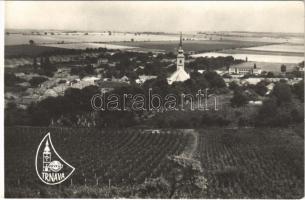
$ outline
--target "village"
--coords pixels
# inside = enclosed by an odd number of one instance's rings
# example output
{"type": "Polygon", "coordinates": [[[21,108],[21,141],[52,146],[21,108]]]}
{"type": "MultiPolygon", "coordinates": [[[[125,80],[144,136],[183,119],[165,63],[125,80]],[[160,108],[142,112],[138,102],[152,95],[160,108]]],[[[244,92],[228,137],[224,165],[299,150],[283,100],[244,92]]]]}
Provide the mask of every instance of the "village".
{"type": "MultiPolygon", "coordinates": [[[[14,92],[14,90],[7,89],[5,93],[6,104],[13,102],[19,107],[24,109],[32,103],[40,101],[49,97],[55,97],[63,95],[68,88],[75,88],[82,89],[88,86],[94,85],[100,88],[101,92],[107,92],[124,85],[135,84],[141,85],[148,80],[155,79],[163,73],[167,74],[174,73],[168,80],[169,85],[175,82],[182,82],[190,78],[189,73],[196,71],[201,74],[208,70],[212,70],[222,77],[228,87],[232,81],[241,86],[255,85],[263,81],[267,82],[266,88],[268,89],[267,96],[273,88],[276,82],[284,79],[289,85],[293,85],[302,80],[302,75],[304,72],[304,62],[291,68],[287,71],[286,66],[279,64],[277,72],[263,70],[259,63],[252,62],[248,62],[246,58],[235,63],[226,63],[222,66],[213,68],[213,66],[208,69],[204,64],[201,68],[196,66],[191,68],[188,66],[201,65],[200,58],[193,58],[190,52],[186,52],[184,58],[184,53],[182,49],[182,37],[181,35],[177,60],[174,54],[169,53],[151,52],[146,53],[127,50],[109,50],[105,49],[85,50],[81,51],[77,54],[65,55],[53,55],[30,58],[25,57],[9,58],[5,59],[5,65],[8,72],[14,76],[17,81],[16,86],[23,92],[14,92]],[[51,75],[38,74],[37,69],[45,67],[47,64],[54,68],[51,75]],[[36,82],[38,84],[30,84],[36,82]]],[[[263,101],[250,101],[250,103],[261,104],[263,101]]],[[[264,65],[264,69],[268,68],[264,65]]]]}

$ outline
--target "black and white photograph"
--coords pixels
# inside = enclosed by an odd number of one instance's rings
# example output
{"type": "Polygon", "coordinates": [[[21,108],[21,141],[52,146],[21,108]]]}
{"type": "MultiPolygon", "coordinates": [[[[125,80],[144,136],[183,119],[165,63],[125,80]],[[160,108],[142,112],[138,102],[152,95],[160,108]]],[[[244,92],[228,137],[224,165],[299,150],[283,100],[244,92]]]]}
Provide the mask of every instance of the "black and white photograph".
{"type": "Polygon", "coordinates": [[[2,5],[1,60],[1,154],[1,185],[0,198],[18,198],[131,199],[304,199],[304,1],[3,1],[2,5]]]}

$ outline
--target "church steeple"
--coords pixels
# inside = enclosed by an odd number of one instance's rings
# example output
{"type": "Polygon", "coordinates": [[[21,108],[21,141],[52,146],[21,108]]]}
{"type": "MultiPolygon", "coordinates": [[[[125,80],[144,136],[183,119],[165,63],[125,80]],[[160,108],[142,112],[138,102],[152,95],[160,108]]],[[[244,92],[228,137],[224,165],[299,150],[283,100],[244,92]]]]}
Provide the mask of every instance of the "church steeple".
{"type": "Polygon", "coordinates": [[[180,32],[180,40],[179,47],[182,48],[182,32],[180,32]]]}
{"type": "MultiPolygon", "coordinates": [[[[178,54],[181,54],[183,55],[184,52],[182,48],[182,39],[183,41],[182,36],[182,32],[180,32],[180,40],[178,50],[178,54]]],[[[180,56],[181,56],[182,55],[180,55],[180,56]]]]}
{"type": "Polygon", "coordinates": [[[189,74],[184,70],[184,66],[185,60],[184,52],[182,48],[182,34],[180,31],[180,40],[179,44],[176,64],[177,68],[175,72],[168,78],[168,83],[171,84],[174,82],[182,82],[190,78],[189,74]]]}

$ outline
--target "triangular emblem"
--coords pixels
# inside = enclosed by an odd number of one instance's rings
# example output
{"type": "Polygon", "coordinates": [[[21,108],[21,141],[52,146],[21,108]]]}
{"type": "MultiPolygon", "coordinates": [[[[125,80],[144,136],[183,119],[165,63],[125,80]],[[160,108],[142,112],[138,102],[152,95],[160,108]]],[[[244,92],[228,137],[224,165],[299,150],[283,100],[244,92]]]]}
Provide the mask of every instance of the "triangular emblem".
{"type": "Polygon", "coordinates": [[[61,157],[57,152],[54,147],[52,143],[50,133],[48,133],[42,140],[39,145],[36,154],[35,162],[36,172],[41,181],[49,185],[55,185],[61,183],[67,179],[71,176],[75,169],[74,167],[69,164],[63,159],[61,157]]]}

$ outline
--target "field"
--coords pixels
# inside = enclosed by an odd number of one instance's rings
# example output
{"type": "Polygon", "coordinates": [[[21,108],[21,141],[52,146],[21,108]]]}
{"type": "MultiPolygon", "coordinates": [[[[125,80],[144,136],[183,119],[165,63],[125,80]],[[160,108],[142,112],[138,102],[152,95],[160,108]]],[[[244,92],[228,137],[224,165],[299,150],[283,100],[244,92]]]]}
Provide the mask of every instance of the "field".
{"type": "MultiPolygon", "coordinates": [[[[61,197],[69,195],[76,198],[87,197],[132,197],[131,193],[122,193],[122,191],[132,191],[137,184],[143,182],[146,178],[159,176],[165,172],[164,160],[167,155],[179,154],[194,145],[194,137],[179,130],[172,130],[158,134],[146,133],[141,129],[111,130],[52,128],[5,128],[5,184],[7,197],[61,197]],[[47,131],[51,132],[52,141],[57,151],[64,159],[77,168],[71,179],[58,187],[45,186],[40,182],[35,173],[34,161],[36,149],[40,141],[47,131]],[[105,189],[110,183],[112,195],[105,189]]],[[[304,149],[303,128],[273,129],[269,128],[257,129],[235,129],[213,128],[197,131],[198,141],[197,149],[194,154],[194,158],[201,161],[203,172],[208,184],[202,198],[301,198],[304,194],[304,170],[303,165],[304,149]]]]}
{"type": "MultiPolygon", "coordinates": [[[[184,51],[188,52],[189,51],[202,52],[215,51],[227,49],[231,49],[249,47],[259,46],[269,44],[264,42],[245,41],[223,40],[187,40],[183,41],[183,47],[184,51]]],[[[176,52],[177,50],[178,45],[178,41],[136,41],[134,42],[118,42],[112,43],[110,44],[127,46],[144,48],[145,49],[160,50],[168,52],[176,52]]]]}
{"type": "MultiPolygon", "coordinates": [[[[304,51],[303,53],[301,52],[283,51],[280,49],[277,50],[279,51],[271,50],[273,51],[268,50],[264,50],[267,49],[267,46],[260,46],[256,47],[250,48],[232,49],[220,51],[220,53],[237,54],[245,54],[262,55],[281,56],[286,57],[290,56],[299,57],[304,57],[304,51]],[[262,49],[259,48],[262,47],[262,49]]],[[[269,45],[272,46],[277,46],[275,45],[269,45]]]]}
{"type": "Polygon", "coordinates": [[[269,45],[257,47],[244,48],[246,49],[251,50],[265,51],[282,52],[291,52],[300,53],[304,54],[304,45],[300,45],[284,44],[278,44],[276,45],[269,45]]]}
{"type": "Polygon", "coordinates": [[[43,46],[54,47],[70,49],[80,49],[85,50],[87,48],[99,48],[116,49],[122,49],[120,50],[127,49],[132,49],[137,47],[132,47],[119,45],[115,45],[102,43],[68,43],[66,44],[46,44],[41,46],[43,46]]]}
{"type": "MultiPolygon", "coordinates": [[[[178,41],[137,41],[133,42],[109,42],[99,43],[77,42],[61,44],[51,43],[53,44],[44,44],[36,45],[32,46],[27,44],[21,45],[11,45],[5,46],[5,57],[7,58],[11,57],[18,56],[30,57],[37,56],[43,53],[54,52],[58,51],[62,52],[66,49],[75,49],[98,48],[121,49],[135,49],[138,51],[157,51],[176,52],[178,45],[178,41]]],[[[260,46],[268,43],[257,42],[239,41],[219,41],[200,40],[196,41],[183,41],[183,47],[185,51],[190,51],[203,52],[230,49],[247,47],[251,47],[260,46]]]]}
{"type": "Polygon", "coordinates": [[[142,34],[136,35],[132,33],[122,33],[114,32],[110,35],[106,32],[92,32],[87,34],[79,32],[75,33],[68,33],[60,32],[52,33],[48,32],[46,36],[44,32],[41,32],[40,35],[36,35],[28,33],[24,34],[19,33],[13,34],[5,35],[5,46],[14,45],[19,45],[28,44],[29,40],[33,40],[37,44],[53,44],[60,43],[64,40],[64,43],[82,43],[105,42],[127,41],[131,41],[132,38],[137,41],[167,41],[174,40],[178,41],[180,37],[170,35],[142,34]]]}
{"type": "Polygon", "coordinates": [[[40,46],[22,45],[13,45],[11,46],[5,46],[5,58],[10,57],[18,56],[29,57],[33,57],[38,56],[44,53],[54,52],[58,51],[62,51],[64,49],[56,47],[40,46]]]}
{"type": "Polygon", "coordinates": [[[279,55],[274,55],[274,53],[266,52],[257,51],[243,50],[238,49],[236,50],[226,50],[218,52],[212,52],[196,54],[195,54],[191,56],[195,58],[200,57],[207,57],[232,56],[236,59],[240,59],[244,60],[247,58],[248,61],[259,62],[275,63],[279,63],[288,64],[286,63],[296,64],[301,62],[304,61],[304,56],[300,56],[283,55],[283,53],[279,55]]]}

